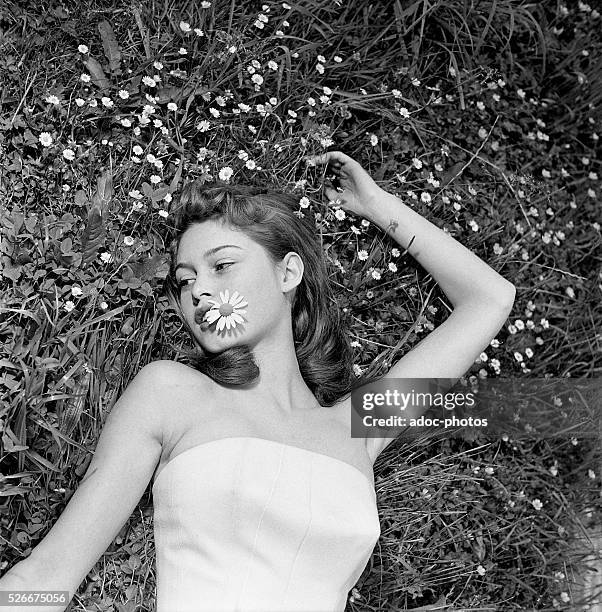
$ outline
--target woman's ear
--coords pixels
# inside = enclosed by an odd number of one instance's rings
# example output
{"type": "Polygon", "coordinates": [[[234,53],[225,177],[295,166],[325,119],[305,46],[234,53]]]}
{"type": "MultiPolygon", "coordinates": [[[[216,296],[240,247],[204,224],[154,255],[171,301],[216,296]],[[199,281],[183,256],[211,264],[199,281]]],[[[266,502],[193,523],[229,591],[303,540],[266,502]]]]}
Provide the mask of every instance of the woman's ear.
{"type": "Polygon", "coordinates": [[[304,265],[300,256],[296,252],[292,251],[285,255],[285,256],[279,264],[281,286],[283,291],[287,292],[293,289],[299,285],[303,277],[304,269],[304,265]]]}

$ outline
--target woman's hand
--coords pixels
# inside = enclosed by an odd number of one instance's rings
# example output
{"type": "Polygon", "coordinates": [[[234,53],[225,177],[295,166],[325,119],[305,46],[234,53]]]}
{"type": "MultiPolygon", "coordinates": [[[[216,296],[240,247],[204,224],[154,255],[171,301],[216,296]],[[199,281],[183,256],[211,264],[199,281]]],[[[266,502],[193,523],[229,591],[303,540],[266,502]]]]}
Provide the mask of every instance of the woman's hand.
{"type": "Polygon", "coordinates": [[[326,197],[333,201],[340,200],[340,207],[355,214],[369,218],[376,209],[376,203],[386,192],[380,188],[359,163],[347,155],[339,151],[332,151],[321,155],[305,157],[306,163],[310,165],[326,164],[335,177],[334,183],[328,180],[324,181],[326,197]]]}

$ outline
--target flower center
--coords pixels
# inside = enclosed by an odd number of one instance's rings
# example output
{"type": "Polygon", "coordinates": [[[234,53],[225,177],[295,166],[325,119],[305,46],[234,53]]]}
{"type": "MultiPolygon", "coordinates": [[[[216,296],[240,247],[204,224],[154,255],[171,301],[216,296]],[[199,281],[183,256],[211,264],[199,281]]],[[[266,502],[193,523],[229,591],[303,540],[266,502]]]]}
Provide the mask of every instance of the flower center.
{"type": "Polygon", "coordinates": [[[232,305],[228,303],[225,303],[220,305],[219,310],[220,314],[224,316],[230,315],[233,311],[234,310],[232,305]]]}

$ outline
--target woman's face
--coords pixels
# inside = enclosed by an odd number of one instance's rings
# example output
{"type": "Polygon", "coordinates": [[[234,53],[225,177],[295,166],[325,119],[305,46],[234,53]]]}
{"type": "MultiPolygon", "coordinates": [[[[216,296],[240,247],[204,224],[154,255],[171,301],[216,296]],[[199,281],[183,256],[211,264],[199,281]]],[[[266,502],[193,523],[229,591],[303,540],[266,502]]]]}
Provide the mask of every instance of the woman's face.
{"type": "Polygon", "coordinates": [[[241,232],[218,220],[209,220],[190,226],[181,238],[176,258],[175,276],[179,291],[182,312],[195,337],[202,347],[210,352],[218,352],[231,345],[233,339],[243,339],[245,344],[252,344],[254,339],[271,329],[291,308],[283,293],[299,282],[294,282],[296,260],[292,263],[293,271],[285,270],[289,280],[284,280],[285,268],[273,264],[264,248],[241,232]],[[223,303],[220,294],[227,290],[232,294],[237,291],[247,304],[239,308],[247,311],[241,315],[245,322],[236,324],[235,328],[217,330],[217,321],[208,326],[195,322],[195,313],[200,307],[212,307],[211,299],[223,303]]]}

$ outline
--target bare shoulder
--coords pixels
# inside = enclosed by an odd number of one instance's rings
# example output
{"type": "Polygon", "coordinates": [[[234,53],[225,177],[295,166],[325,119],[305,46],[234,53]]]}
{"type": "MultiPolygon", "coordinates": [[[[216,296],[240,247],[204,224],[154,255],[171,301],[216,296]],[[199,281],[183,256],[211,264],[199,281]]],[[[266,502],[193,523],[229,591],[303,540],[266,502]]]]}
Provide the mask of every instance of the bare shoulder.
{"type": "Polygon", "coordinates": [[[138,406],[161,434],[164,430],[166,411],[172,416],[179,406],[185,405],[191,394],[206,397],[212,389],[212,380],[204,374],[184,364],[170,360],[156,360],[147,364],[141,368],[127,386],[119,401],[134,406],[138,406]]]}
{"type": "Polygon", "coordinates": [[[202,385],[208,390],[211,388],[213,381],[205,374],[183,363],[171,360],[163,359],[147,363],[137,374],[136,378],[140,377],[141,381],[145,382],[149,380],[154,382],[164,388],[172,388],[175,386],[202,385]]]}

